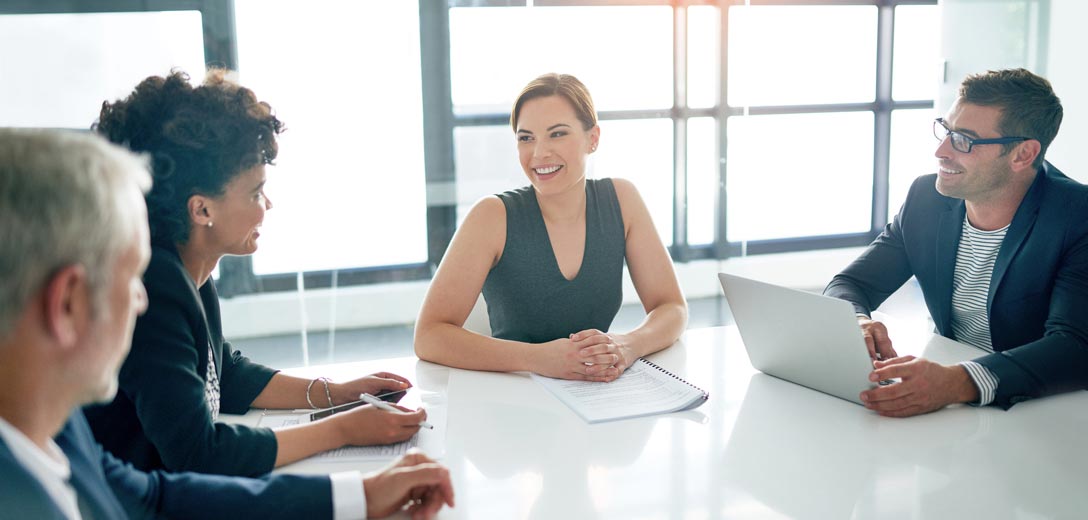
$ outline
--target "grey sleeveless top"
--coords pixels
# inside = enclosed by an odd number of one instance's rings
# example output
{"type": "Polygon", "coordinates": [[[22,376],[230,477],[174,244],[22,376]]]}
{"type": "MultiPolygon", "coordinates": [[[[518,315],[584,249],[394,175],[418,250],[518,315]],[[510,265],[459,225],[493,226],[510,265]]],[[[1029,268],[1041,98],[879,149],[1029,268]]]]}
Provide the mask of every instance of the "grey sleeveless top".
{"type": "Polygon", "coordinates": [[[582,264],[575,278],[568,281],[560,271],[534,190],[531,186],[498,194],[505,206],[507,223],[506,242],[501,258],[486,278],[482,292],[487,304],[492,335],[497,338],[534,343],[543,343],[591,328],[608,331],[622,301],[622,270],[625,257],[624,225],[619,203],[611,179],[586,179],[586,236],[582,264]]]}

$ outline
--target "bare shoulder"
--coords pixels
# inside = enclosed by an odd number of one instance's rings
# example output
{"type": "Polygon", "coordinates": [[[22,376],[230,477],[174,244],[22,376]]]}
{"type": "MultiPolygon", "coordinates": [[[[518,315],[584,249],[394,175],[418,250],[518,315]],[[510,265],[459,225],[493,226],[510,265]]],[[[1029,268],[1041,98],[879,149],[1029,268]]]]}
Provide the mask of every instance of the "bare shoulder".
{"type": "Polygon", "coordinates": [[[623,218],[625,231],[629,233],[633,226],[641,228],[640,224],[650,220],[650,216],[645,204],[637,188],[630,180],[618,178],[611,178],[623,218]]]}
{"type": "Polygon", "coordinates": [[[477,217],[484,217],[488,218],[501,217],[505,218],[506,212],[505,205],[497,195],[489,195],[478,200],[470,211],[469,215],[476,214],[477,217]]]}
{"type": "Polygon", "coordinates": [[[491,195],[479,199],[473,206],[465,217],[463,222],[459,226],[458,232],[463,230],[471,232],[481,228],[485,230],[494,230],[496,226],[500,225],[505,229],[506,212],[505,205],[497,196],[491,195]]]}
{"type": "Polygon", "coordinates": [[[452,245],[463,245],[465,251],[474,251],[474,256],[487,251],[487,256],[491,257],[493,265],[501,255],[505,245],[506,235],[506,211],[505,204],[495,195],[482,198],[475,203],[457,229],[452,245]]]}
{"type": "Polygon", "coordinates": [[[611,178],[614,189],[621,204],[623,205],[628,202],[637,201],[641,202],[641,197],[637,188],[631,180],[620,178],[611,178]]]}

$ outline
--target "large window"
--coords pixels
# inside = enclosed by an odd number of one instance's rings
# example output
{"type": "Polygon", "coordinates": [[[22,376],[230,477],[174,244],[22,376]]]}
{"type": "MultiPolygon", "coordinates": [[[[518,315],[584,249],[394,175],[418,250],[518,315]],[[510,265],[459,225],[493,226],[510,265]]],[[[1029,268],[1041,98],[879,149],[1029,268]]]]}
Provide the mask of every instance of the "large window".
{"type": "Polygon", "coordinates": [[[728,104],[732,107],[793,105],[872,102],[875,96],[878,7],[872,6],[798,6],[775,5],[771,6],[729,6],[728,61],[729,75],[728,104]]]}
{"type": "Polygon", "coordinates": [[[809,2],[714,6],[574,5],[580,2],[535,2],[534,6],[510,7],[511,2],[469,1],[449,9],[451,79],[457,222],[479,197],[526,184],[515,160],[513,140],[506,122],[509,107],[520,86],[543,71],[577,74],[590,88],[601,113],[602,143],[589,175],[628,177],[640,188],[662,236],[678,259],[863,244],[871,239],[902,200],[906,183],[932,166],[925,130],[915,133],[917,120],[929,118],[937,80],[936,46],[926,30],[935,27],[936,5],[861,5],[857,2],[809,2]],[[553,37],[555,26],[576,37],[553,37]]]}
{"type": "Polygon", "coordinates": [[[234,0],[240,81],[270,103],[289,129],[279,137],[280,152],[265,191],[274,204],[265,221],[260,249],[252,258],[255,276],[423,263],[427,261],[426,206],[418,6],[410,2],[360,2],[353,0],[327,0],[300,2],[292,0],[234,0]]]}
{"type": "Polygon", "coordinates": [[[456,7],[449,10],[449,48],[457,187],[457,218],[459,223],[473,203],[481,197],[529,184],[517,161],[514,135],[508,123],[509,111],[520,89],[536,76],[550,72],[573,74],[588,86],[600,115],[602,135],[598,152],[590,157],[590,177],[625,177],[638,185],[665,242],[671,242],[673,211],[673,127],[668,115],[673,102],[673,9],[667,6],[585,7],[456,7]]]}
{"type": "Polygon", "coordinates": [[[865,233],[869,231],[872,204],[873,114],[868,111],[806,114],[759,115],[730,118],[728,122],[728,168],[726,191],[728,195],[727,234],[729,242],[745,242],[839,234],[865,233]]]}
{"type": "MultiPolygon", "coordinates": [[[[893,99],[897,102],[909,102],[913,100],[934,100],[937,96],[937,79],[941,73],[942,63],[938,58],[939,52],[938,39],[933,37],[933,28],[937,26],[938,11],[935,5],[903,5],[895,8],[893,99]]],[[[932,119],[939,116],[932,104],[927,108],[895,110],[892,114],[891,121],[888,217],[889,221],[898,211],[912,182],[917,176],[935,172],[934,153],[938,144],[925,130],[932,127],[932,119]]],[[[942,110],[948,107],[937,107],[942,110]]]]}
{"type": "Polygon", "coordinates": [[[45,13],[0,16],[0,101],[0,126],[88,129],[97,118],[104,100],[113,100],[127,96],[139,81],[152,74],[164,75],[175,67],[198,72],[197,78],[202,77],[205,56],[201,12],[187,10],[159,12],[45,13]]]}
{"type": "Polygon", "coordinates": [[[590,162],[590,176],[628,178],[637,185],[676,261],[867,244],[898,209],[913,178],[935,169],[930,124],[940,71],[934,32],[938,26],[936,1],[912,0],[773,1],[421,0],[417,2],[384,0],[163,0],[159,2],[41,0],[0,6],[0,125],[88,128],[103,100],[123,96],[140,78],[179,67],[198,77],[204,62],[238,69],[239,80],[272,104],[288,126],[267,190],[276,207],[268,214],[259,253],[250,259],[225,258],[219,283],[222,295],[291,289],[302,279],[308,287],[428,278],[468,208],[481,197],[525,185],[508,122],[509,107],[524,84],[545,71],[575,74],[590,87],[600,112],[602,143],[590,162]]]}
{"type": "Polygon", "coordinates": [[[865,234],[870,230],[872,210],[874,114],[869,104],[874,101],[877,57],[878,8],[874,6],[735,6],[729,8],[727,105],[744,111],[727,119],[726,238],[730,243],[835,235],[865,234]],[[787,107],[774,114],[753,115],[752,107],[787,107]],[[788,113],[804,105],[809,113],[788,113]]]}
{"type": "Polygon", "coordinates": [[[728,7],[723,17],[728,20],[726,106],[722,113],[726,135],[721,174],[725,179],[724,247],[729,255],[867,243],[897,209],[913,177],[933,171],[932,143],[925,134],[939,79],[935,40],[930,36],[937,26],[936,5],[899,5],[889,2],[795,2],[756,2],[728,7]]]}

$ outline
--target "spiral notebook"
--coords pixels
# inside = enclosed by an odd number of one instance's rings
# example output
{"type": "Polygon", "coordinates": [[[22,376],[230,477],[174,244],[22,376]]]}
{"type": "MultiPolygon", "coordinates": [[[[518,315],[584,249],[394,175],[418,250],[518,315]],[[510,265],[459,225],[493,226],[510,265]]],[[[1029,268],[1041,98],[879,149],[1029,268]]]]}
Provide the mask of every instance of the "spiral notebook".
{"type": "Polygon", "coordinates": [[[616,380],[606,383],[556,379],[532,373],[532,378],[589,423],[594,423],[668,413],[696,408],[709,399],[709,394],[663,368],[643,358],[639,358],[616,380]]]}

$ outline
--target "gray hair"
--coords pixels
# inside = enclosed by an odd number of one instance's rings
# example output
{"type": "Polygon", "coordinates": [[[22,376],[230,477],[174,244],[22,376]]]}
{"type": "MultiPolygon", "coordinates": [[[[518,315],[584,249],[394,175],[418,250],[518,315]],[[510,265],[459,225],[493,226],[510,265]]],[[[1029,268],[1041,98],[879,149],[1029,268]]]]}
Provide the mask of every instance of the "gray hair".
{"type": "Polygon", "coordinates": [[[132,234],[137,229],[139,214],[131,201],[131,190],[137,187],[146,194],[151,182],[147,160],[92,134],[67,131],[0,128],[0,274],[0,338],[7,337],[33,294],[41,289],[58,270],[71,265],[81,265],[86,269],[95,309],[101,307],[116,259],[126,247],[130,247],[132,234]]]}

